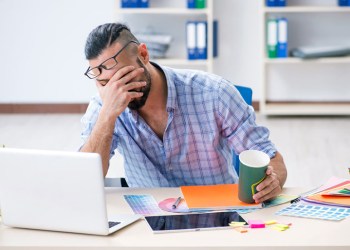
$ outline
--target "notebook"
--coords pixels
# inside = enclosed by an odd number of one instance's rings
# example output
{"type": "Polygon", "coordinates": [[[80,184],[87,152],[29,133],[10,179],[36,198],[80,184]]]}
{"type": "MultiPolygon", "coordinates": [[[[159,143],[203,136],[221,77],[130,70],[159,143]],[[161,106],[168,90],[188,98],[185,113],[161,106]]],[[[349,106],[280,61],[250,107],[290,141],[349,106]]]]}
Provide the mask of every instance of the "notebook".
{"type": "Polygon", "coordinates": [[[238,184],[221,184],[217,185],[210,185],[188,186],[181,186],[181,191],[188,206],[189,210],[197,210],[201,209],[210,210],[235,209],[250,208],[261,208],[263,204],[248,204],[243,202],[238,199],[238,184]]]}
{"type": "Polygon", "coordinates": [[[54,151],[0,148],[0,202],[2,213],[2,223],[7,226],[34,229],[102,235],[107,235],[117,231],[138,220],[142,216],[133,214],[115,214],[108,217],[106,206],[101,159],[100,155],[95,153],[89,153],[54,151]]]}

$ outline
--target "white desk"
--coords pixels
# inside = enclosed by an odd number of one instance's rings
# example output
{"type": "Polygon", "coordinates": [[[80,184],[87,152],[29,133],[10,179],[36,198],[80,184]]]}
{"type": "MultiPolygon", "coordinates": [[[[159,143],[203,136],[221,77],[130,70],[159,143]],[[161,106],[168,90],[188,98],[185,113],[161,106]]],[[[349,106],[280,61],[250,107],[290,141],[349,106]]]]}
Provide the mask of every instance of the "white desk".
{"type": "MultiPolygon", "coordinates": [[[[292,222],[292,227],[286,231],[281,232],[270,229],[250,229],[248,233],[240,233],[232,229],[225,230],[154,234],[149,229],[145,221],[141,220],[109,236],[96,236],[53,232],[10,228],[0,225],[0,250],[15,249],[87,249],[91,250],[107,248],[128,249],[191,249],[195,248],[203,250],[210,249],[250,249],[294,249],[294,247],[318,249],[350,249],[350,218],[338,222],[308,219],[274,215],[274,212],[287,205],[283,205],[241,215],[246,219],[256,219],[269,220],[274,219],[285,222],[292,222]]],[[[133,213],[123,197],[124,194],[152,194],[158,202],[169,197],[177,197],[181,194],[178,188],[146,189],[118,188],[107,190],[108,213],[133,213]]],[[[289,188],[284,190],[284,193],[297,194],[306,190],[289,188]]]]}

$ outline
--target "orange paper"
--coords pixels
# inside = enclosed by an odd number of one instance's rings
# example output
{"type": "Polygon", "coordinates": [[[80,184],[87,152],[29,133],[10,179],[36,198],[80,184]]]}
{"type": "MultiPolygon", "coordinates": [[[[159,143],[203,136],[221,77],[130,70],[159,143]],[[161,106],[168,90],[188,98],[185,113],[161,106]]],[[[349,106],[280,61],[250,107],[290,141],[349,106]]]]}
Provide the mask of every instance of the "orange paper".
{"type": "Polygon", "coordinates": [[[262,204],[248,204],[243,202],[238,199],[238,184],[218,184],[220,185],[192,186],[181,186],[181,190],[189,209],[226,209],[232,209],[255,208],[260,208],[262,204]]]}
{"type": "Polygon", "coordinates": [[[325,191],[312,195],[308,196],[307,198],[310,200],[325,204],[338,205],[350,207],[350,197],[334,196],[329,196],[323,195],[340,188],[342,188],[347,187],[349,184],[344,185],[339,187],[338,185],[337,187],[332,189],[328,189],[325,191]]]}

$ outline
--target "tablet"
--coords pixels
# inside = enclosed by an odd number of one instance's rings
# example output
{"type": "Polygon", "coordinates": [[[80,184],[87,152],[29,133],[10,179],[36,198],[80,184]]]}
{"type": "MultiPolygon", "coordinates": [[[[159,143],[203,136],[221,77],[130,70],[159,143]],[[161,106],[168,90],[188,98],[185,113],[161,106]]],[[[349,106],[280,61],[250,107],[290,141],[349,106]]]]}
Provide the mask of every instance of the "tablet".
{"type": "Polygon", "coordinates": [[[154,233],[172,232],[191,231],[209,230],[218,229],[222,229],[229,228],[229,223],[232,222],[246,222],[238,213],[233,211],[234,212],[224,212],[202,213],[196,213],[177,215],[148,216],[144,217],[147,223],[154,233]]]}

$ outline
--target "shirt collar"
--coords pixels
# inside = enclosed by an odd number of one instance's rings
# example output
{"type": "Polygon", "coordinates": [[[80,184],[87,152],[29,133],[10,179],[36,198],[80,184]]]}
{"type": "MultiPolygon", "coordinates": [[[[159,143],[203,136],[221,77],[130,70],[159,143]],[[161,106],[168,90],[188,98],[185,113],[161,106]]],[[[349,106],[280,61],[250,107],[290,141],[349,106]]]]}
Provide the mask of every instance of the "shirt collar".
{"type": "Polygon", "coordinates": [[[177,97],[175,83],[176,79],[176,75],[174,71],[170,68],[163,66],[161,66],[153,62],[150,62],[153,66],[160,70],[164,73],[166,79],[167,89],[167,103],[166,107],[167,111],[173,110],[177,108],[177,104],[176,97],[177,97]]]}

